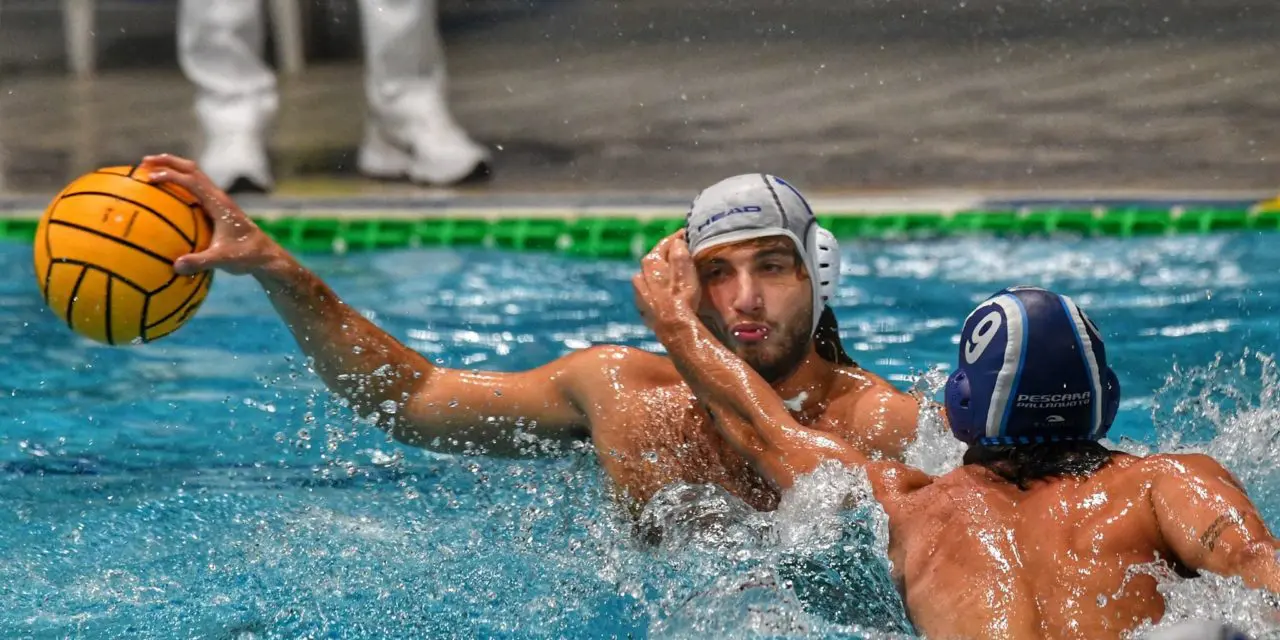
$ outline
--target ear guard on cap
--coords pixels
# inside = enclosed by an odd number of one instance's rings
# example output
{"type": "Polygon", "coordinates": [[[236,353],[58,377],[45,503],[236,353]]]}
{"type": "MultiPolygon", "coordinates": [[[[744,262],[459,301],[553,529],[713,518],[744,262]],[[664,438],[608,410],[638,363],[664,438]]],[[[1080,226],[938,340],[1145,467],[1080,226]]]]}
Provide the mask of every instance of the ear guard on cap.
{"type": "Polygon", "coordinates": [[[1107,366],[1103,392],[1104,400],[1102,422],[1095,437],[1100,439],[1106,436],[1116,417],[1121,398],[1121,386],[1117,376],[1111,368],[1107,366]]]}
{"type": "Polygon", "coordinates": [[[840,277],[840,255],[838,242],[833,234],[824,228],[815,224],[816,232],[814,243],[814,260],[818,273],[816,274],[821,302],[825,304],[835,297],[840,277]]]}
{"type": "Polygon", "coordinates": [[[967,373],[963,369],[959,369],[950,375],[946,384],[944,404],[950,428],[954,436],[963,442],[970,444],[976,441],[985,435],[985,425],[974,424],[971,403],[971,391],[967,373]]]}

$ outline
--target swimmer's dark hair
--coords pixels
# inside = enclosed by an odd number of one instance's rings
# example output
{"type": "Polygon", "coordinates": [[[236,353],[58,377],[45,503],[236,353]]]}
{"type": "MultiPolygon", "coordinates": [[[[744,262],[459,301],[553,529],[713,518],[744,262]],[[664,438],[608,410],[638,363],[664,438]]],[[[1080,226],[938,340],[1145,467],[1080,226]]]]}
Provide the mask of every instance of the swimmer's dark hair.
{"type": "Polygon", "coordinates": [[[813,338],[816,351],[825,360],[843,366],[857,366],[856,362],[848,355],[843,346],[839,336],[839,330],[836,316],[830,307],[824,306],[819,322],[813,338]]]}
{"type": "Polygon", "coordinates": [[[1065,476],[1087,477],[1106,466],[1120,452],[1111,450],[1094,441],[1071,441],[1016,445],[970,445],[963,458],[963,463],[980,465],[1023,490],[1028,489],[1032,481],[1065,476]]]}

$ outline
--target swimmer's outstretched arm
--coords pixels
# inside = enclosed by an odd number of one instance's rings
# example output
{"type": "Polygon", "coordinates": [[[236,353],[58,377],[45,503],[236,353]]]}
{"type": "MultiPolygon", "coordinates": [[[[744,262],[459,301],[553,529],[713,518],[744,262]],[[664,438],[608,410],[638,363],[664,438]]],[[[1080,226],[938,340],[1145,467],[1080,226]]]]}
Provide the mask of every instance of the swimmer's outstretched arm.
{"type": "Polygon", "coordinates": [[[1156,514],[1162,536],[1182,563],[1192,569],[1227,576],[1239,576],[1250,588],[1262,588],[1280,596],[1280,562],[1276,561],[1277,542],[1244,490],[1222,465],[1210,457],[1199,454],[1156,456],[1157,469],[1150,493],[1151,504],[1156,514]]]}
{"type": "Polygon", "coordinates": [[[214,222],[213,242],[206,252],[184,256],[175,263],[177,271],[187,273],[216,268],[235,274],[251,275],[261,284],[303,352],[313,360],[314,369],[332,391],[344,398],[358,416],[377,414],[378,425],[400,441],[441,451],[460,451],[475,447],[492,454],[517,455],[531,445],[513,441],[517,427],[539,438],[560,441],[586,438],[589,427],[578,397],[582,381],[599,359],[590,350],[577,352],[530,371],[514,373],[458,371],[439,367],[403,344],[343,302],[319,277],[308,270],[261,230],[225,193],[215,187],[192,161],[170,156],[153,156],[144,161],[156,182],[173,182],[195,193],[214,222]]]}

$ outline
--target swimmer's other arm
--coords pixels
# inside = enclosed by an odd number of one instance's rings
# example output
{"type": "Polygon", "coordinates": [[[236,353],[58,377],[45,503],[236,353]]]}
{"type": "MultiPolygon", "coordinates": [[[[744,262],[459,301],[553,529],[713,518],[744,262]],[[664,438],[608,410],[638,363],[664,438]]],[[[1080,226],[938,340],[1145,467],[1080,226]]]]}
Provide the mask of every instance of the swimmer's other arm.
{"type": "Polygon", "coordinates": [[[1249,588],[1263,588],[1274,594],[1280,594],[1280,565],[1276,557],[1277,541],[1268,529],[1242,487],[1221,464],[1210,457],[1198,454],[1159,456],[1151,460],[1156,466],[1150,497],[1162,535],[1180,562],[1195,571],[1206,571],[1225,576],[1239,576],[1249,588]]]}
{"type": "Polygon", "coordinates": [[[520,428],[538,438],[564,442],[588,437],[587,419],[575,401],[577,383],[592,356],[586,351],[573,353],[533,370],[511,373],[455,370],[440,367],[404,345],[346,304],[319,278],[282,250],[254,274],[305,354],[313,359],[313,368],[331,390],[346,399],[357,415],[368,416],[377,411],[379,425],[401,442],[441,451],[460,451],[475,447],[489,454],[514,455],[530,445],[515,442],[513,430],[520,428]]]}
{"type": "Polygon", "coordinates": [[[677,369],[696,396],[710,410],[715,428],[738,453],[748,460],[759,474],[777,488],[783,490],[790,488],[798,478],[811,473],[826,460],[833,460],[845,465],[865,468],[878,496],[900,492],[929,483],[926,475],[901,463],[872,461],[858,449],[837,435],[804,427],[791,416],[779,396],[759,374],[717,340],[694,314],[677,314],[654,328],[677,369]]]}
{"type": "Polygon", "coordinates": [[[210,246],[201,252],[184,255],[175,260],[174,270],[185,275],[216,268],[236,275],[252,275],[260,282],[305,354],[313,358],[315,370],[331,390],[345,398],[357,415],[368,417],[376,412],[379,425],[403,442],[440,450],[467,450],[472,442],[487,453],[522,454],[532,443],[515,443],[514,430],[521,427],[543,441],[584,438],[587,426],[578,390],[592,390],[590,374],[598,371],[611,352],[602,347],[569,355],[538,369],[521,373],[470,373],[438,368],[344,304],[324,282],[296,261],[190,160],[166,154],[144,157],[143,164],[153,183],[173,183],[195,194],[214,227],[210,246]]]}

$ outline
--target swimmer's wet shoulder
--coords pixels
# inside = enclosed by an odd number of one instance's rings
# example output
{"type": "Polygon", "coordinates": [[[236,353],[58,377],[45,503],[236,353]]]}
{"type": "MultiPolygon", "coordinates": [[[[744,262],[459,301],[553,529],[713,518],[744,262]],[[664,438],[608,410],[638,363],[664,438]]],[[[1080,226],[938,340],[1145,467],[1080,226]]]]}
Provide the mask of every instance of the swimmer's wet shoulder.
{"type": "MultiPolygon", "coordinates": [[[[576,357],[577,363],[571,387],[575,404],[582,411],[601,462],[614,481],[634,499],[643,502],[662,487],[673,482],[716,483],[760,509],[776,504],[777,492],[766,485],[743,458],[730,448],[709,423],[711,417],[668,357],[639,349],[602,345],[576,357]]],[[[821,384],[806,383],[803,387],[814,393],[789,393],[798,398],[791,415],[816,429],[838,433],[865,448],[870,455],[891,457],[899,455],[907,433],[914,433],[916,406],[914,398],[900,392],[881,379],[855,367],[825,366],[821,384]]]]}
{"type": "Polygon", "coordinates": [[[846,430],[834,431],[865,451],[892,459],[901,459],[906,449],[917,437],[921,407],[919,399],[900,390],[876,374],[856,366],[840,368],[838,374],[840,382],[847,390],[832,407],[832,413],[843,418],[846,430]]]}

